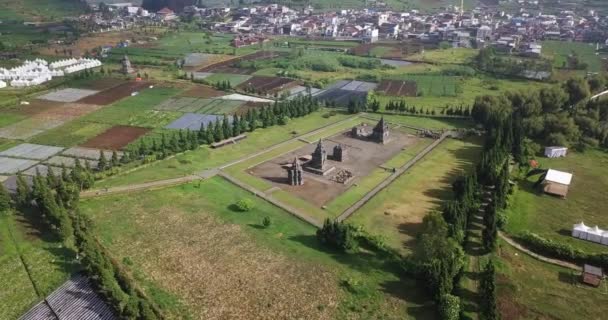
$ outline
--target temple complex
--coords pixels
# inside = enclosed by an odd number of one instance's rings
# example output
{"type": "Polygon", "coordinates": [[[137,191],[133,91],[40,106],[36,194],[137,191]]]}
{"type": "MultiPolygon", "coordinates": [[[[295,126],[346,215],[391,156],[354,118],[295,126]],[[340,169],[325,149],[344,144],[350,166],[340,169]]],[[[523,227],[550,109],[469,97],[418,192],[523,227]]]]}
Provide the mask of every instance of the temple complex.
{"type": "Polygon", "coordinates": [[[372,130],[370,133],[368,124],[362,124],[358,126],[352,128],[351,133],[351,137],[361,139],[370,140],[377,143],[386,144],[389,140],[390,133],[388,124],[385,121],[383,117],[380,120],[372,130]]]}
{"type": "Polygon", "coordinates": [[[335,169],[332,165],[331,167],[326,165],[327,161],[327,152],[325,148],[321,139],[320,139],[312,155],[312,159],[307,163],[304,168],[308,171],[317,174],[321,175],[325,175],[335,169]]]}

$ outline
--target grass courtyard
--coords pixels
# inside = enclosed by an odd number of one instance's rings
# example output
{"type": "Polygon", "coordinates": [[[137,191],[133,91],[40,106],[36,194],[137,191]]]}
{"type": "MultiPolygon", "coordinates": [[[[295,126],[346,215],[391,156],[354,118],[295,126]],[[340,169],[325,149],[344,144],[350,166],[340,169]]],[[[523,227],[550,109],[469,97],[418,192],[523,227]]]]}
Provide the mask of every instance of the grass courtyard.
{"type": "Polygon", "coordinates": [[[464,141],[449,139],[441,144],[424,158],[385,189],[378,194],[356,212],[348,221],[353,224],[360,225],[373,234],[381,235],[389,245],[405,253],[411,252],[413,242],[423,218],[429,211],[439,209],[442,201],[451,198],[451,184],[455,178],[470,169],[471,165],[481,150],[479,141],[464,141]]]}
{"type": "Polygon", "coordinates": [[[217,177],[206,181],[161,190],[84,200],[81,205],[82,211],[93,219],[103,242],[120,259],[131,261],[131,266],[138,280],[152,297],[169,311],[170,317],[181,317],[183,313],[195,318],[213,318],[221,314],[227,316],[246,313],[251,317],[262,318],[284,313],[288,318],[343,319],[368,319],[372,318],[395,319],[411,318],[420,319],[434,319],[431,305],[419,291],[415,282],[403,278],[396,267],[376,256],[373,252],[349,255],[325,251],[316,241],[314,228],[222,179],[217,177]],[[254,209],[248,212],[234,212],[231,205],[243,197],[254,201],[254,209]],[[264,217],[270,217],[271,225],[265,228],[261,223],[264,217]],[[152,255],[159,259],[148,259],[152,255]]]}
{"type": "Polygon", "coordinates": [[[506,230],[510,233],[515,234],[526,231],[535,233],[545,238],[568,244],[589,252],[605,252],[607,247],[571,237],[572,225],[582,221],[591,226],[599,225],[600,228],[607,228],[608,224],[605,216],[606,198],[605,191],[608,187],[608,156],[605,152],[597,150],[591,150],[584,153],[569,153],[567,157],[554,159],[543,158],[537,159],[545,170],[550,168],[573,173],[573,178],[567,198],[563,199],[543,194],[532,188],[539,176],[533,177],[520,183],[508,209],[506,230]]]}

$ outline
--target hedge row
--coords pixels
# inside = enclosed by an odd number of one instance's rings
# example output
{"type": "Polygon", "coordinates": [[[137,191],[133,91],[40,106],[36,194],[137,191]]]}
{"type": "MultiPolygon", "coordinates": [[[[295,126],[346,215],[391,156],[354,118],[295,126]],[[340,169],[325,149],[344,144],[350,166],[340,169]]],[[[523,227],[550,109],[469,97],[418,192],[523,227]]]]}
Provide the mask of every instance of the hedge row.
{"type": "Polygon", "coordinates": [[[538,254],[578,264],[588,264],[608,269],[608,253],[602,253],[594,254],[585,252],[570,245],[556,242],[542,237],[533,233],[527,232],[522,233],[514,238],[530,250],[538,254]]]}

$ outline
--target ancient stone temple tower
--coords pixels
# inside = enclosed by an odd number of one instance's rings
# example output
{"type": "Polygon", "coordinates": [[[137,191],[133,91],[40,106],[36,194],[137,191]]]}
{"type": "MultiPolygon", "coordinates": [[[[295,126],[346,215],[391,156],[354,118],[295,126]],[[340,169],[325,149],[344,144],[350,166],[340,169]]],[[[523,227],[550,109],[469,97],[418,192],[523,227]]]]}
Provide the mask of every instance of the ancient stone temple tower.
{"type": "Polygon", "coordinates": [[[122,60],[121,62],[122,64],[122,68],[121,72],[124,74],[130,74],[135,72],[131,65],[130,61],[127,55],[125,55],[122,60]]]}
{"type": "Polygon", "coordinates": [[[387,123],[385,122],[383,116],[374,128],[371,137],[372,140],[376,142],[384,144],[388,142],[390,133],[389,132],[389,128],[387,123]]]}
{"type": "Polygon", "coordinates": [[[291,167],[289,168],[288,169],[288,183],[291,185],[302,185],[304,184],[303,177],[303,172],[302,167],[297,157],[295,157],[291,167]]]}
{"type": "Polygon", "coordinates": [[[340,145],[336,145],[333,149],[333,160],[339,162],[343,162],[346,160],[347,154],[346,149],[340,145]]]}
{"type": "Polygon", "coordinates": [[[320,139],[314,152],[312,155],[312,159],[310,162],[309,166],[312,168],[323,171],[327,160],[327,152],[324,147],[321,139],[320,139]]]}

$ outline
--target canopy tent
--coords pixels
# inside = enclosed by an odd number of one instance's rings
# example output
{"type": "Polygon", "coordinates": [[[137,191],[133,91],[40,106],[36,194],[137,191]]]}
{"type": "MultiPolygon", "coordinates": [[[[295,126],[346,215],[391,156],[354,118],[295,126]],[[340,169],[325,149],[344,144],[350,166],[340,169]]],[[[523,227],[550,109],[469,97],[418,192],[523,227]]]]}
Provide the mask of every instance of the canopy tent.
{"type": "Polygon", "coordinates": [[[605,231],[602,235],[602,237],[601,244],[606,245],[608,245],[608,231],[605,231]]]}
{"type": "Polygon", "coordinates": [[[597,243],[601,243],[602,241],[602,237],[604,232],[605,231],[598,228],[600,227],[596,226],[595,227],[590,229],[587,234],[587,240],[597,243]]]}
{"type": "Polygon", "coordinates": [[[586,241],[588,231],[590,228],[586,226],[582,221],[580,224],[575,224],[573,227],[572,232],[572,236],[576,238],[585,239],[586,241]]]}

